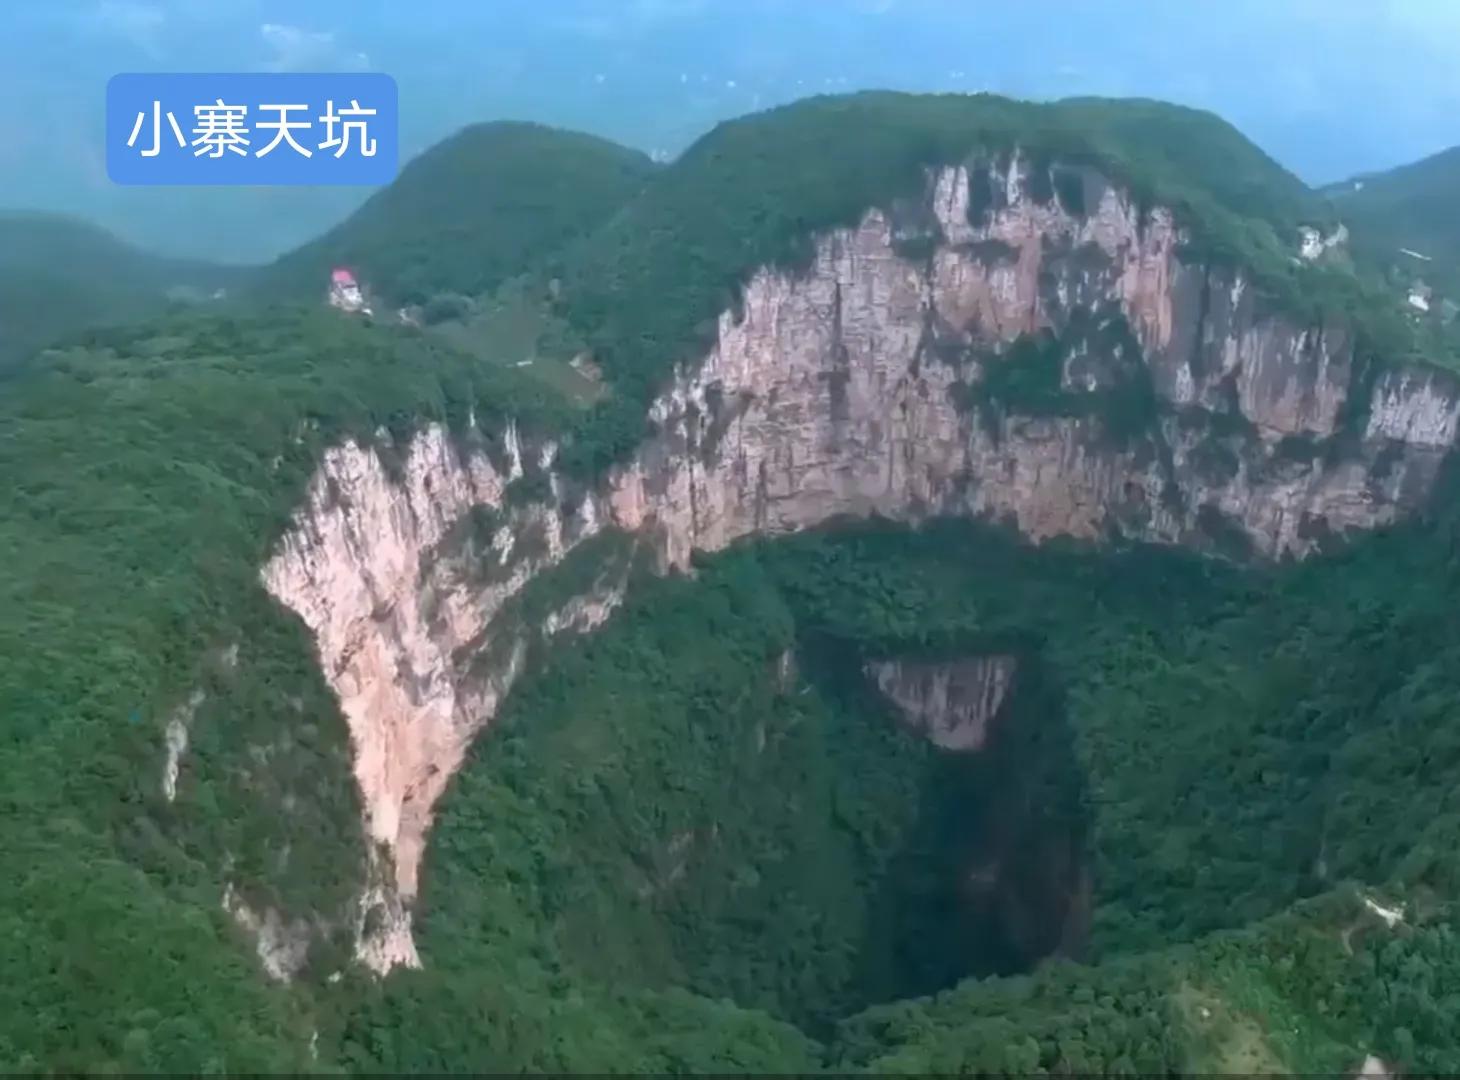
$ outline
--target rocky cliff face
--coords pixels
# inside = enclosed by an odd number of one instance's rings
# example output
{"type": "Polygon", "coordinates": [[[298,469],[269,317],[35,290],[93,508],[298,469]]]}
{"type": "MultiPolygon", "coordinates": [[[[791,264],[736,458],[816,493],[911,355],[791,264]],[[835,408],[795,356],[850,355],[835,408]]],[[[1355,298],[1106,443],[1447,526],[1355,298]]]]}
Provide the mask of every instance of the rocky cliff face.
{"type": "Polygon", "coordinates": [[[747,285],[742,312],[721,315],[718,343],[700,367],[682,372],[651,410],[660,433],[614,481],[613,513],[626,526],[658,529],[667,562],[683,566],[692,549],[716,549],[746,534],[793,531],[838,514],[877,514],[904,519],[956,513],[1007,519],[1032,538],[1121,536],[1204,546],[1234,538],[1265,556],[1305,555],[1326,535],[1388,522],[1423,499],[1457,430],[1460,383],[1440,373],[1391,372],[1363,398],[1348,334],[1340,325],[1301,325],[1264,307],[1242,273],[1181,261],[1185,236],[1163,208],[1142,213],[1128,196],[1089,171],[1073,172],[1084,211],[1034,196],[1030,165],[1016,157],[1006,166],[938,172],[925,202],[869,212],[858,227],[824,236],[806,274],[763,269],[747,285]],[[1029,353],[1016,346],[1041,333],[1049,386],[1005,392],[1009,370],[1029,353]],[[915,259],[899,254],[920,243],[932,253],[915,259]],[[1345,432],[1346,413],[1368,418],[1345,432]]]}
{"type": "Polygon", "coordinates": [[[887,699],[895,706],[905,724],[942,749],[970,753],[982,749],[989,729],[1006,697],[1018,663],[1013,656],[997,655],[940,663],[900,659],[869,661],[864,670],[887,699]]]}
{"type": "MultiPolygon", "coordinates": [[[[1350,340],[1342,325],[1302,325],[1264,307],[1242,273],[1182,261],[1183,232],[1165,209],[1145,210],[1089,170],[1066,170],[1056,185],[1017,156],[1004,164],[945,169],[931,176],[925,197],[867,214],[858,226],[822,236],[805,271],[760,270],[747,285],[741,310],[720,316],[718,342],[697,368],[680,371],[650,411],[656,434],[568,516],[556,498],[512,510],[503,502],[507,483],[522,474],[524,449],[509,430],[495,454],[431,426],[403,449],[400,477],[391,477],[377,448],[349,442],[327,453],[293,525],[262,572],[267,589],[306,622],[350,728],[373,863],[363,895],[358,954],[376,970],[417,962],[408,916],[435,802],[518,674],[530,635],[593,628],[612,609],[623,581],[603,581],[530,628],[502,617],[527,584],[606,523],[654,541],[663,566],[687,566],[693,550],[716,550],[743,536],[792,532],[841,515],[972,515],[1008,520],[1030,538],[1119,536],[1273,555],[1307,555],[1324,537],[1388,522],[1425,498],[1460,423],[1460,386],[1446,374],[1401,370],[1358,379],[1350,340]]],[[[875,672],[919,714],[932,739],[975,747],[1008,679],[1004,663],[994,660],[968,676],[971,697],[964,712],[933,715],[963,693],[921,672],[875,672]]],[[[550,473],[552,446],[530,450],[550,473]]]]}
{"type": "MultiPolygon", "coordinates": [[[[503,608],[530,580],[599,528],[591,499],[577,516],[564,515],[555,502],[503,512],[474,549],[470,532],[473,510],[503,510],[506,485],[523,473],[522,449],[513,431],[504,438],[505,464],[496,466],[485,451],[457,444],[437,425],[420,433],[405,451],[400,478],[391,478],[377,450],[351,441],[327,453],[294,524],[261,574],[268,591],[300,616],[313,633],[325,675],[349,725],[367,835],[374,842],[368,884],[362,897],[358,955],[375,970],[419,963],[411,937],[409,911],[433,808],[479,729],[490,720],[519,671],[529,634],[496,625],[503,608]]],[[[590,629],[607,617],[619,594],[607,586],[572,600],[541,632],[590,629]]],[[[550,461],[552,447],[540,451],[550,461]]]]}

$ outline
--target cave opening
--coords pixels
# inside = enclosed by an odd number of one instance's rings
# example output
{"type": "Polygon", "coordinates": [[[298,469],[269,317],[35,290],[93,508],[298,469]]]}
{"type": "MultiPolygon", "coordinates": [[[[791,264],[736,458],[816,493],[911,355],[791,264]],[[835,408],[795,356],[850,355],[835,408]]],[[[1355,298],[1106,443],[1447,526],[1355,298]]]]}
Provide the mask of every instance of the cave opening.
{"type": "MultiPolygon", "coordinates": [[[[786,847],[779,842],[782,825],[774,816],[734,838],[721,831],[676,838],[675,881],[653,900],[669,925],[681,985],[693,992],[767,1010],[818,1036],[826,1036],[837,1021],[869,1006],[939,992],[969,977],[1020,975],[1050,957],[1082,958],[1088,934],[1090,891],[1084,787],[1071,744],[1061,683],[1035,649],[1003,657],[1010,675],[994,696],[979,679],[959,686],[958,671],[988,667],[988,656],[904,657],[879,661],[943,684],[933,707],[970,713],[981,729],[974,738],[930,731],[879,686],[857,646],[821,644],[797,650],[798,695],[819,697],[820,738],[801,744],[831,766],[819,798],[788,794],[798,813],[813,818],[786,847]],[[750,878],[762,885],[763,909],[756,913],[733,901],[750,878]],[[691,851],[722,846],[734,853],[722,862],[714,851],[691,851]],[[818,971],[788,972],[790,964],[819,965],[818,971]],[[960,702],[959,693],[981,693],[982,701],[960,702]],[[778,941],[787,942],[791,957],[775,956],[778,941]],[[791,927],[777,926],[777,913],[785,913],[791,927]]],[[[786,781],[777,770],[763,778],[769,788],[741,794],[758,805],[786,781]]],[[[814,784],[815,767],[804,761],[791,769],[814,784]]]]}
{"type": "Polygon", "coordinates": [[[419,914],[423,953],[454,969],[509,965],[620,995],[681,993],[771,1015],[818,1039],[869,1006],[936,993],[968,978],[1025,973],[1052,956],[1083,957],[1090,913],[1088,800],[1068,721],[1064,685],[1039,635],[1014,628],[957,640],[903,640],[878,632],[845,634],[790,603],[751,553],[708,564],[697,579],[653,579],[602,633],[555,652],[551,663],[515,689],[493,732],[458,778],[433,837],[419,914]]]}
{"type": "Polygon", "coordinates": [[[1088,934],[1090,894],[1084,788],[1071,745],[1062,686],[1038,652],[1030,650],[1005,658],[1011,671],[996,700],[989,700],[984,685],[958,685],[958,669],[987,667],[988,657],[901,661],[935,679],[955,673],[934,707],[958,711],[960,692],[981,692],[986,700],[971,703],[982,725],[976,745],[939,746],[935,733],[916,730],[899,703],[846,676],[835,681],[848,712],[856,707],[846,696],[864,694],[864,708],[897,728],[900,739],[928,739],[914,814],[902,840],[870,885],[866,925],[850,994],[856,1007],[936,993],[968,977],[1020,975],[1051,956],[1082,958],[1088,934]]]}

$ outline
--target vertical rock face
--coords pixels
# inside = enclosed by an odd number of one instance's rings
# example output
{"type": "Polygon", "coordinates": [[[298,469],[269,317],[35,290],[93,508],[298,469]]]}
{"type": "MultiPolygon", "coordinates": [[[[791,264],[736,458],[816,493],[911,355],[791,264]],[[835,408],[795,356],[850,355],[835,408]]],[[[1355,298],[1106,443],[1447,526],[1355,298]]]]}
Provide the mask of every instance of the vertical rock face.
{"type": "Polygon", "coordinates": [[[1183,233],[1161,207],[1142,213],[1127,195],[1089,171],[1076,172],[1081,209],[1031,195],[1031,168],[1017,156],[1004,167],[944,169],[931,179],[925,203],[869,212],[859,226],[822,237],[809,273],[762,270],[747,285],[741,312],[721,315],[717,344],[697,370],[682,371],[650,413],[660,432],[615,479],[611,500],[616,519],[630,528],[654,526],[669,564],[684,565],[692,549],[717,549],[745,534],[795,531],[839,514],[879,514],[904,520],[946,512],[1010,520],[1030,537],[1115,535],[1204,546],[1233,537],[1262,555],[1307,554],[1324,535],[1386,523],[1424,498],[1455,435],[1460,385],[1440,372],[1391,372],[1356,404],[1352,343],[1342,325],[1302,325],[1264,308],[1241,273],[1182,262],[1183,233]],[[1057,351],[1059,399],[1031,409],[993,395],[1000,366],[1018,362],[1013,345],[1037,331],[1049,334],[1057,351]],[[1123,385],[1149,398],[1135,431],[1117,432],[1109,404],[1123,385]],[[1338,436],[1346,410],[1369,419],[1341,454],[1319,452],[1338,436]],[[932,255],[916,260],[899,255],[909,237],[932,242],[932,255]]]}
{"type": "Polygon", "coordinates": [[[1366,437],[1393,440],[1409,445],[1447,449],[1454,444],[1460,415],[1460,400],[1449,377],[1439,372],[1398,371],[1385,373],[1376,386],[1370,408],[1366,437]]]}
{"type": "Polygon", "coordinates": [[[946,750],[972,752],[983,748],[988,730],[1005,699],[1016,670],[1016,659],[1011,656],[1000,655],[965,659],[945,663],[892,660],[870,661],[864,669],[900,714],[907,726],[924,734],[932,743],[946,750]]]}
{"type": "MultiPolygon", "coordinates": [[[[508,515],[475,561],[454,557],[451,539],[476,508],[500,508],[506,484],[522,472],[521,450],[509,431],[507,468],[498,470],[484,453],[461,450],[437,425],[420,433],[407,448],[399,481],[389,476],[378,452],[351,441],[328,452],[308,490],[305,505],[261,574],[268,591],[300,616],[313,633],[324,672],[349,725],[367,835],[376,844],[361,922],[360,957],[377,970],[419,962],[410,935],[408,912],[435,803],[463,758],[473,736],[493,715],[518,672],[527,640],[492,634],[493,619],[530,579],[599,527],[589,502],[579,516],[565,519],[556,506],[531,506],[508,515]],[[494,659],[485,665],[472,661],[489,650],[494,659]]],[[[571,603],[549,630],[589,628],[606,617],[617,596],[596,594],[571,603]]]]}
{"type": "Polygon", "coordinates": [[[168,802],[173,802],[176,798],[181,759],[188,747],[191,727],[198,708],[203,704],[206,696],[202,690],[193,690],[186,702],[178,706],[169,717],[165,730],[166,757],[161,786],[163,794],[168,802]]]}
{"type": "MultiPolygon", "coordinates": [[[[1017,156],[1005,161],[932,173],[923,197],[867,213],[858,226],[821,236],[805,273],[761,269],[746,285],[740,310],[720,315],[717,342],[697,368],[680,371],[649,411],[656,433],[568,517],[557,500],[506,510],[504,487],[523,472],[521,445],[509,430],[498,463],[430,426],[411,442],[396,480],[373,448],[349,441],[326,454],[292,526],[261,573],[268,589],[312,630],[323,670],[349,723],[367,833],[375,845],[362,902],[359,956],[377,970],[417,962],[408,916],[434,805],[521,669],[526,637],[499,616],[528,582],[605,523],[654,539],[663,565],[686,567],[694,550],[717,550],[746,535],[793,532],[844,514],[911,520],[942,513],[1008,520],[1030,538],[1116,536],[1276,555],[1306,555],[1327,535],[1384,524],[1424,500],[1460,423],[1460,385],[1446,374],[1398,369],[1369,382],[1357,377],[1349,335],[1341,325],[1302,325],[1264,308],[1242,273],[1182,261],[1183,232],[1166,209],[1145,209],[1089,169],[1063,170],[1058,185],[1017,156]],[[489,541],[462,546],[483,509],[492,511],[489,541]]],[[[872,674],[940,746],[977,748],[1013,671],[1007,658],[988,658],[961,672],[878,668],[872,674]]],[[[613,586],[566,603],[531,633],[592,629],[619,599],[613,586]]],[[[551,446],[536,450],[550,472],[551,446]]]]}

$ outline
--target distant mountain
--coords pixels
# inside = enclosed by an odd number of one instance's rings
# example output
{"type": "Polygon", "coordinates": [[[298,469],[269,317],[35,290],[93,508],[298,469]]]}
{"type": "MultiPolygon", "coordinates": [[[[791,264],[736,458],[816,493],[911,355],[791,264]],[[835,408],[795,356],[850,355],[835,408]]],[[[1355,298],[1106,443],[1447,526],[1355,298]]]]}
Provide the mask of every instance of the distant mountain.
{"type": "Polygon", "coordinates": [[[1396,266],[1452,289],[1460,283],[1460,147],[1455,147],[1424,159],[1386,172],[1361,176],[1326,189],[1352,233],[1355,248],[1389,266],[1396,266]],[[1400,249],[1417,252],[1422,258],[1404,255],[1400,249]]]}
{"type": "Polygon", "coordinates": [[[593,136],[524,123],[496,122],[470,126],[428,150],[405,167],[396,181],[376,194],[340,225],[283,257],[263,271],[257,288],[270,297],[296,299],[321,293],[333,266],[348,266],[375,292],[397,303],[420,302],[442,292],[478,294],[492,289],[527,263],[596,228],[639,191],[656,168],[646,155],[593,136]]]}
{"type": "Polygon", "coordinates": [[[36,348],[81,329],[155,315],[172,303],[201,300],[236,283],[244,270],[155,255],[135,247],[103,229],[78,219],[39,213],[0,211],[0,368],[15,362],[36,348]]]}

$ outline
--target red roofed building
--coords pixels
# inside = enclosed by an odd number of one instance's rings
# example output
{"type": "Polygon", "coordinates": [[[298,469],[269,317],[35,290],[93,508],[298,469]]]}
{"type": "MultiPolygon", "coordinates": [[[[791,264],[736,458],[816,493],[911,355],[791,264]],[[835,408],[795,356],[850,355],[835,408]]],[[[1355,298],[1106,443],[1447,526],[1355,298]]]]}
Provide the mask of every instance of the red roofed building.
{"type": "Polygon", "coordinates": [[[366,305],[361,288],[350,270],[343,268],[332,269],[328,302],[332,306],[346,312],[370,314],[370,310],[366,305]]]}

